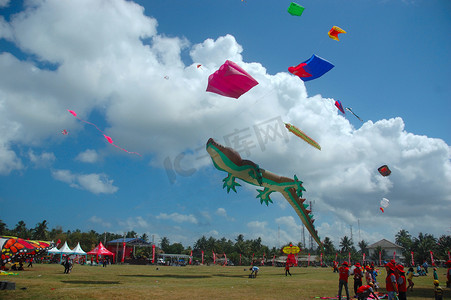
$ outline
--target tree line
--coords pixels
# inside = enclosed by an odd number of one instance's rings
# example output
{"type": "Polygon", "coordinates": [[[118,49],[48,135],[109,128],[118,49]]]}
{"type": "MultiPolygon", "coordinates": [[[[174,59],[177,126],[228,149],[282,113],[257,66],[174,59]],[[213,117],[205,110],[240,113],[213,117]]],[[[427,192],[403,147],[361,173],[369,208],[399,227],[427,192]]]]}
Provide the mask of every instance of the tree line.
{"type": "MultiPolygon", "coordinates": [[[[193,254],[194,258],[200,261],[204,252],[204,262],[212,262],[214,253],[220,259],[225,253],[228,259],[237,264],[241,259],[242,264],[252,263],[252,260],[271,259],[275,256],[283,255],[282,248],[290,243],[271,248],[263,244],[261,238],[253,239],[245,239],[243,234],[239,234],[234,240],[202,236],[191,246],[186,247],[180,243],[171,243],[167,237],[162,237],[157,245],[157,251],[173,254],[193,254]]],[[[47,220],[38,223],[32,228],[28,228],[24,221],[20,221],[10,230],[5,223],[0,220],[0,235],[7,235],[20,237],[25,239],[62,241],[61,243],[67,242],[70,247],[74,247],[79,241],[81,248],[88,252],[100,243],[122,238],[140,238],[148,243],[149,239],[147,234],[138,235],[135,231],[130,231],[124,234],[117,234],[108,232],[100,233],[93,230],[82,232],[78,229],[74,231],[64,231],[61,226],[49,229],[47,220]]],[[[415,262],[430,261],[430,250],[436,260],[448,260],[449,251],[451,251],[451,236],[444,234],[437,238],[430,234],[419,233],[417,237],[412,237],[408,231],[402,229],[395,236],[395,243],[403,248],[402,254],[405,259],[404,264],[409,265],[411,258],[411,252],[413,252],[415,262]]],[[[367,261],[379,261],[379,251],[383,260],[391,259],[383,249],[377,247],[372,256],[369,256],[368,243],[364,240],[359,241],[356,247],[352,238],[344,235],[340,240],[339,247],[335,246],[329,237],[324,238],[323,243],[324,248],[323,257],[323,262],[331,262],[335,260],[344,261],[349,259],[349,252],[351,256],[351,261],[361,261],[364,253],[367,261]]],[[[152,247],[137,247],[135,257],[152,258],[152,247]]],[[[301,255],[311,254],[320,256],[320,248],[310,249],[299,243],[292,243],[302,249],[301,255]]]]}

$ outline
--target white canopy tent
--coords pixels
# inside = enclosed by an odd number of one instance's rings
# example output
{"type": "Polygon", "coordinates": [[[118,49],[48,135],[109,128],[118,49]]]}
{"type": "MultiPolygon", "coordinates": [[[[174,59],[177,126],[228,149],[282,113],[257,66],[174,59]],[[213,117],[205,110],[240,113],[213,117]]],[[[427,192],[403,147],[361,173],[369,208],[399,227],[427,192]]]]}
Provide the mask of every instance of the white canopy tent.
{"type": "Polygon", "coordinates": [[[48,250],[48,253],[51,254],[59,254],[61,253],[59,249],[55,246],[56,247],[52,247],[54,248],[48,250]]]}
{"type": "Polygon", "coordinates": [[[66,241],[63,246],[59,249],[61,256],[61,261],[62,263],[62,258],[64,254],[67,255],[71,255],[75,254],[73,250],[71,250],[67,244],[67,241],[66,241]]]}
{"type": "Polygon", "coordinates": [[[83,255],[87,256],[87,253],[83,250],[82,249],[79,242],[78,242],[77,246],[72,250],[73,252],[73,254],[78,255],[83,255]]]}

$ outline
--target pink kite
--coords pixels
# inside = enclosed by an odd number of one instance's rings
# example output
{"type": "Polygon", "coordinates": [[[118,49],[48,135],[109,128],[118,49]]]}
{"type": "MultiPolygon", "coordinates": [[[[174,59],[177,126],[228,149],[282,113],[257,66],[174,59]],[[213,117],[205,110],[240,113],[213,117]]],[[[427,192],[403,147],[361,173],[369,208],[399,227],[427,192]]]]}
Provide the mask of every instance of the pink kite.
{"type": "Polygon", "coordinates": [[[61,133],[64,135],[67,135],[68,133],[68,132],[65,128],[64,131],[63,129],[61,133]]]}
{"type": "MultiPolygon", "coordinates": [[[[85,123],[89,124],[93,126],[99,131],[100,131],[110,144],[111,144],[115,147],[124,151],[131,154],[136,154],[140,156],[141,156],[139,153],[135,152],[129,152],[129,151],[118,146],[114,144],[112,138],[104,134],[104,132],[96,125],[92,123],[79,118],[75,112],[71,110],[68,110],[71,114],[79,120],[85,123]]],[[[66,131],[65,129],[64,131],[66,131]]]]}
{"type": "Polygon", "coordinates": [[[254,78],[235,63],[226,59],[226,62],[215,72],[209,76],[208,81],[208,85],[206,91],[216,93],[223,96],[230,97],[238,99],[241,95],[245,93],[258,84],[258,83],[254,78]]]}

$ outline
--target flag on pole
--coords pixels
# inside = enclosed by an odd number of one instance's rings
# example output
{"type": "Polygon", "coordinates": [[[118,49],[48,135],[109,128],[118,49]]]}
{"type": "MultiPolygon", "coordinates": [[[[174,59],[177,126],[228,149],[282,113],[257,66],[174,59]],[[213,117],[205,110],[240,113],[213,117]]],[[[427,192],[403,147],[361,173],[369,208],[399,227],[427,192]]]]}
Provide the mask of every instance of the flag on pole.
{"type": "Polygon", "coordinates": [[[193,264],[192,263],[192,257],[193,253],[191,250],[189,261],[189,265],[193,264]]]}
{"type": "Polygon", "coordinates": [[[215,251],[212,251],[213,255],[213,264],[217,263],[216,262],[216,256],[214,252],[215,251]]]}
{"type": "Polygon", "coordinates": [[[202,257],[202,266],[204,263],[204,252],[202,249],[201,253],[202,257]]]}
{"type": "Polygon", "coordinates": [[[434,252],[430,251],[431,261],[432,266],[435,266],[435,262],[433,257],[433,253],[434,252]]]}
{"type": "Polygon", "coordinates": [[[152,263],[155,263],[155,245],[152,245],[152,263]]]}

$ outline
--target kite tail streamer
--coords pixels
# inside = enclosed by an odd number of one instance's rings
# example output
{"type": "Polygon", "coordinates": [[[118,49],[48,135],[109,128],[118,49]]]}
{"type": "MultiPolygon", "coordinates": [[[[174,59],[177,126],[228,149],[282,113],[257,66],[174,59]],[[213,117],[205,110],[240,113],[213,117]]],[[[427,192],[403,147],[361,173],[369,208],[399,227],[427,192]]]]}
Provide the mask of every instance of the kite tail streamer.
{"type": "Polygon", "coordinates": [[[130,154],[136,154],[140,156],[143,156],[138,153],[136,152],[131,152],[125,149],[118,146],[113,142],[112,138],[104,134],[104,132],[96,125],[90,122],[86,121],[82,119],[77,116],[76,112],[72,111],[74,110],[67,110],[76,118],[82,122],[89,124],[93,126],[99,131],[100,131],[110,144],[111,144],[115,147],[124,151],[130,154]]]}

